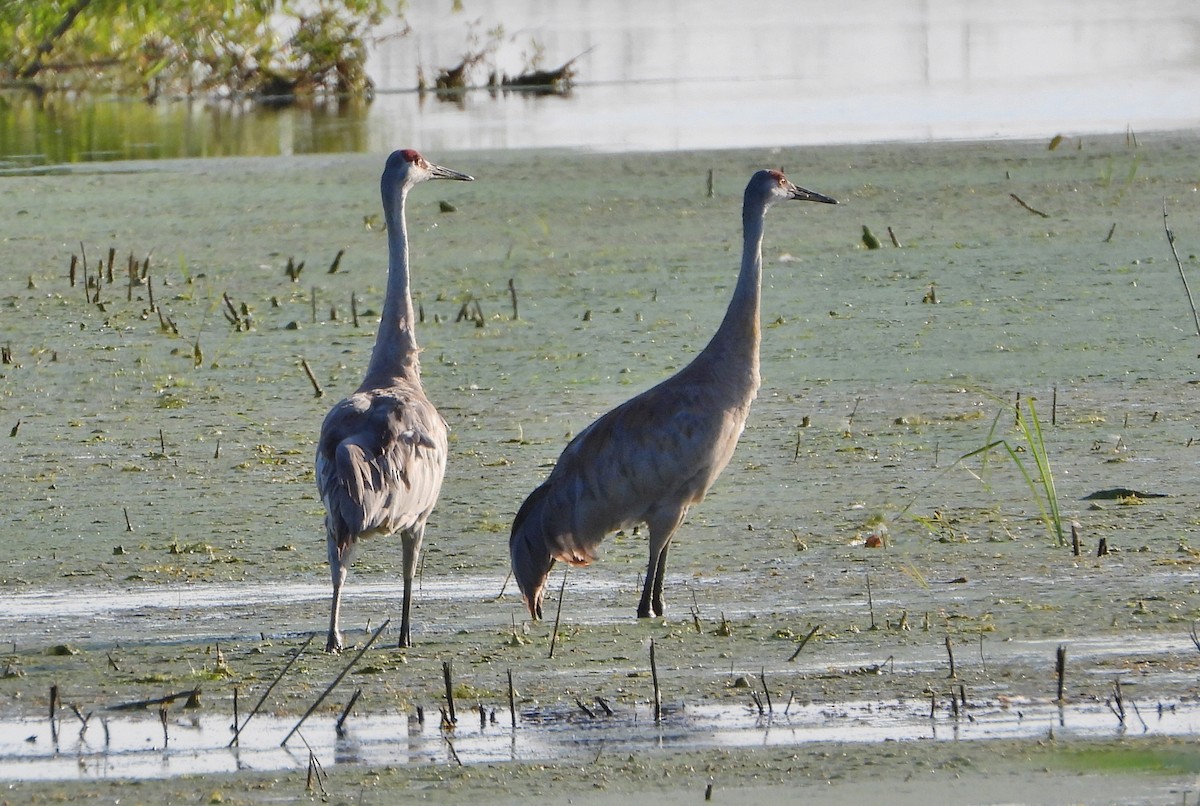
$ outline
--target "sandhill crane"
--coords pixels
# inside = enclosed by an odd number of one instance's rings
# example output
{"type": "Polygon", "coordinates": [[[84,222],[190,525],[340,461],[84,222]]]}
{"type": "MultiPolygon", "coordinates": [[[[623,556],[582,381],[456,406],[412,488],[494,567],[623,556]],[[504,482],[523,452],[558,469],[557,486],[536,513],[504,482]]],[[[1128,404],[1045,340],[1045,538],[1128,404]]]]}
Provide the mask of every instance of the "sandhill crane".
{"type": "Polygon", "coordinates": [[[532,617],[540,619],[547,577],[556,559],[575,565],[586,565],[595,559],[597,548],[605,534],[640,523],[648,525],[649,559],[637,616],[663,615],[662,589],[669,543],[692,505],[699,502],[730,460],[759,387],[760,303],[764,220],[768,208],[777,201],[791,199],[836,204],[836,200],[794,185],[779,171],[764,170],[755,173],[745,189],[743,208],[744,245],[740,273],[724,319],[709,343],[690,364],[671,377],[603,415],[568,443],[547,480],[532,492],[516,514],[510,537],[511,567],[532,617]]]}
{"type": "Polygon", "coordinates": [[[432,179],[472,181],[473,177],[430,163],[414,150],[400,150],[390,154],[381,177],[381,192],[388,239],[389,259],[386,293],[375,344],[363,382],[354,393],[334,406],[324,418],[316,456],[316,481],[327,512],[325,520],[333,592],[326,652],[339,652],[343,645],[339,624],[341,594],[354,553],[361,538],[401,532],[404,585],[399,647],[411,646],[410,619],[413,580],[427,520],[439,496],[448,452],[447,425],[422,389],[411,295],[405,211],[406,194],[417,184],[432,179]]]}

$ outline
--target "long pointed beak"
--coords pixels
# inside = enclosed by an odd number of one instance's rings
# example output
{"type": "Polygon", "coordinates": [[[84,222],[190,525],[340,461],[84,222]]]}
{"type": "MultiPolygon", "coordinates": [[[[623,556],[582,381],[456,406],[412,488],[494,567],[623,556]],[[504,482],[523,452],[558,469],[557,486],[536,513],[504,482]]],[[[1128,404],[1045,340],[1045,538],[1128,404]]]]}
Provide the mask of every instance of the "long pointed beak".
{"type": "Polygon", "coordinates": [[[839,204],[837,200],[819,193],[797,186],[793,185],[791,192],[790,198],[794,200],[799,200],[816,202],[830,204],[839,204]]]}
{"type": "Polygon", "coordinates": [[[429,163],[431,178],[436,179],[443,179],[465,181],[474,181],[474,177],[447,168],[433,163],[429,163]]]}

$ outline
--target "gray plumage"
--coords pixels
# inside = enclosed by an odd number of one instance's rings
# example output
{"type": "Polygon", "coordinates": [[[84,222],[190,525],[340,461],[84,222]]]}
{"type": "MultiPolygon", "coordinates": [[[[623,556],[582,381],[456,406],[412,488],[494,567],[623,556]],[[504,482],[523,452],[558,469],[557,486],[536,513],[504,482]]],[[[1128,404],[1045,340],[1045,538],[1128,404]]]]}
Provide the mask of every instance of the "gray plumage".
{"type": "Polygon", "coordinates": [[[333,588],[327,651],[338,652],[343,646],[339,623],[342,590],[359,540],[369,537],[401,534],[404,587],[399,646],[411,646],[410,618],[412,583],[428,518],[439,496],[448,450],[446,423],[425,395],[421,381],[410,286],[405,207],[408,191],[419,182],[434,179],[472,181],[472,177],[429,163],[412,149],[392,152],[380,179],[389,250],[389,262],[386,294],[374,350],[364,380],[355,392],[332,408],[323,421],[316,458],[316,480],[326,511],[327,545],[333,588]]]}
{"type": "Polygon", "coordinates": [[[757,171],[746,188],[743,206],[744,246],[740,274],[724,319],[708,345],[680,372],[600,417],[568,443],[547,480],[530,494],[516,515],[509,538],[512,570],[532,616],[540,619],[547,577],[556,560],[584,566],[596,559],[596,550],[606,534],[644,522],[649,530],[649,560],[637,616],[663,615],[662,586],[670,540],[692,506],[702,500],[733,454],[759,386],[760,299],[764,216],[775,201],[791,199],[837,204],[835,200],[794,185],[780,171],[757,171]]]}

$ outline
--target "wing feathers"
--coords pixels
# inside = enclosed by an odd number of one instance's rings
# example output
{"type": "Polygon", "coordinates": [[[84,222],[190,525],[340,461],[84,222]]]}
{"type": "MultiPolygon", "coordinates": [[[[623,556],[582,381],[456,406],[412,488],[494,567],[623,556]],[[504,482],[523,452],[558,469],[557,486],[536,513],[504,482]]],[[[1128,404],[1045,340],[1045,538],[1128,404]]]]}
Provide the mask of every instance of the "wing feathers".
{"type": "Polygon", "coordinates": [[[436,502],[446,462],[447,440],[445,423],[429,403],[414,396],[377,391],[355,394],[332,409],[326,419],[317,456],[318,487],[329,512],[327,523],[340,540],[364,534],[389,533],[424,523],[436,502]]]}

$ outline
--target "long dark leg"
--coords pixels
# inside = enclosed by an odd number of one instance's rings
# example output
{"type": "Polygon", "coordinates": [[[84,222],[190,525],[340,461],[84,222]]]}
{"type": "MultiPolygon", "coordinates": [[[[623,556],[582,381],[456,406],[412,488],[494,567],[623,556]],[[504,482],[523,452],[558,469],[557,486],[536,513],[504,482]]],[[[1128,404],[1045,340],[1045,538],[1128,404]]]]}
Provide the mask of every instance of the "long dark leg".
{"type": "Polygon", "coordinates": [[[342,589],[347,577],[353,544],[348,544],[344,547],[339,547],[336,538],[331,534],[327,534],[327,541],[328,557],[331,569],[332,595],[330,621],[326,648],[326,652],[335,653],[340,652],[343,647],[343,640],[339,629],[341,598],[342,589]]]}
{"type": "Polygon", "coordinates": [[[665,575],[666,561],[669,545],[674,533],[686,514],[686,509],[663,517],[651,519],[647,523],[650,540],[650,555],[641,598],[638,609],[638,618],[661,616],[664,612],[662,593],[663,579],[665,575]]]}
{"type": "Polygon", "coordinates": [[[659,555],[652,598],[652,604],[656,615],[661,616],[665,615],[665,610],[662,593],[666,564],[670,543],[669,538],[667,542],[663,547],[659,555]]]}
{"type": "Polygon", "coordinates": [[[411,618],[412,586],[419,557],[423,535],[423,525],[417,527],[410,533],[402,533],[404,587],[402,607],[402,617],[398,647],[403,648],[412,647],[411,632],[411,618]]]}

